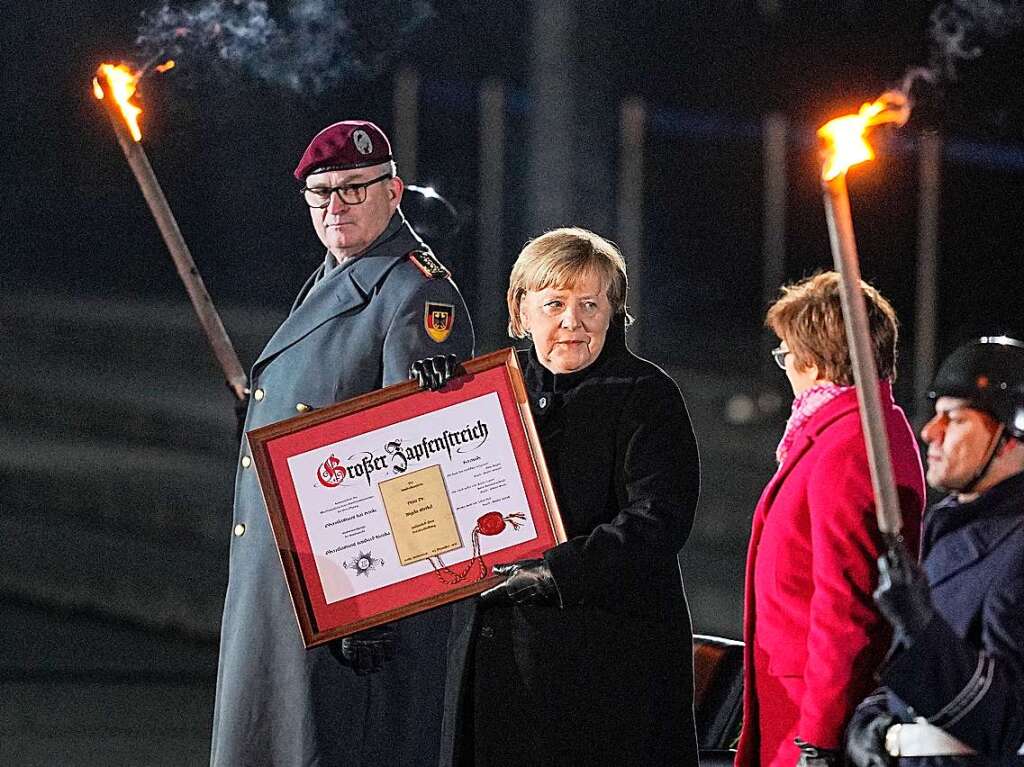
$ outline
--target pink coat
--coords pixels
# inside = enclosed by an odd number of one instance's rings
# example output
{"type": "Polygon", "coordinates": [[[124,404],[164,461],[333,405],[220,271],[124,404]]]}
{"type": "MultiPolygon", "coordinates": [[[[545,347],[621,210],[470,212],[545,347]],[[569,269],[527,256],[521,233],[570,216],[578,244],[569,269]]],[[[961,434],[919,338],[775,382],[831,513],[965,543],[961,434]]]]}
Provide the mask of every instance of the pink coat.
{"type": "MultiPolygon", "coordinates": [[[[797,737],[824,748],[840,748],[843,730],[856,704],[877,686],[874,675],[891,641],[888,625],[877,611],[871,595],[877,584],[877,558],[882,548],[855,390],[850,389],[825,405],[801,427],[782,465],[763,491],[754,515],[746,569],[744,633],[745,647],[744,721],[736,767],[794,767],[800,755],[793,738],[797,737]]],[[[925,492],[920,454],[912,430],[902,410],[893,401],[889,382],[882,382],[880,388],[908,550],[917,555],[925,492]]]]}

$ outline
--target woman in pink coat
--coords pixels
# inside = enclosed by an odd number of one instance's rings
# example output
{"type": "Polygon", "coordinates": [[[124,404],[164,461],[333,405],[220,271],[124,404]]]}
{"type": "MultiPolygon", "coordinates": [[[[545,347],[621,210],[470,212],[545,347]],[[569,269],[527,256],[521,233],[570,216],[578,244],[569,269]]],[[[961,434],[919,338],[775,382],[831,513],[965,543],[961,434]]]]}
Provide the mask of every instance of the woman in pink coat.
{"type": "MultiPolygon", "coordinates": [[[[792,412],[777,451],[778,469],[761,496],[754,515],[746,569],[744,634],[745,644],[745,683],[744,720],[736,767],[793,767],[799,763],[836,764],[844,728],[857,703],[875,687],[874,673],[887,651],[890,634],[871,597],[877,582],[876,559],[884,548],[875,518],[874,499],[842,316],[838,274],[829,271],[784,288],[781,297],[770,309],[765,322],[782,341],[772,355],[785,371],[795,395],[792,412]]],[[[872,287],[862,282],[892,458],[908,549],[916,553],[925,494],[922,466],[914,435],[902,410],[893,401],[891,383],[895,376],[897,325],[893,307],[872,287]]]]}

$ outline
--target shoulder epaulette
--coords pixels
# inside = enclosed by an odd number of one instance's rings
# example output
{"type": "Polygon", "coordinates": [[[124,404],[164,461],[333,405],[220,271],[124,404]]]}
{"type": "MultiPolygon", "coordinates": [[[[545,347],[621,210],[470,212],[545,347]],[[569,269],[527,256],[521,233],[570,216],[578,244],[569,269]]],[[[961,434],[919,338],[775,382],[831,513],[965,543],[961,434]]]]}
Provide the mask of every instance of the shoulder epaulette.
{"type": "Polygon", "coordinates": [[[436,258],[431,251],[423,249],[417,249],[409,252],[407,256],[412,263],[427,277],[432,279],[448,277],[450,274],[449,270],[436,258]]]}

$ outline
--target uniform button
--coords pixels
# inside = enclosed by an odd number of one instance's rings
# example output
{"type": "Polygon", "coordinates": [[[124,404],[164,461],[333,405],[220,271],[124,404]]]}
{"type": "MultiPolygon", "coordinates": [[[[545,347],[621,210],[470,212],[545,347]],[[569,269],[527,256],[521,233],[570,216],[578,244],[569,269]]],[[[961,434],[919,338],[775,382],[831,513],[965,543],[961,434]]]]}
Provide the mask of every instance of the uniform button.
{"type": "Polygon", "coordinates": [[[244,455],[241,459],[241,466],[244,468],[249,468],[252,462],[250,455],[244,455]]]}
{"type": "Polygon", "coordinates": [[[233,532],[235,537],[240,537],[244,535],[246,528],[243,523],[238,523],[234,528],[233,532]]]}
{"type": "Polygon", "coordinates": [[[484,626],[479,633],[482,638],[492,638],[494,635],[494,631],[493,627],[489,626],[484,626]]]}
{"type": "Polygon", "coordinates": [[[312,409],[309,405],[300,402],[295,405],[296,411],[300,413],[308,412],[312,409]]]}
{"type": "Polygon", "coordinates": [[[547,397],[543,396],[538,400],[539,407],[543,409],[547,406],[548,401],[547,397]]]}
{"type": "Polygon", "coordinates": [[[253,393],[253,398],[257,401],[263,400],[265,395],[265,391],[261,388],[257,388],[253,393]]]}

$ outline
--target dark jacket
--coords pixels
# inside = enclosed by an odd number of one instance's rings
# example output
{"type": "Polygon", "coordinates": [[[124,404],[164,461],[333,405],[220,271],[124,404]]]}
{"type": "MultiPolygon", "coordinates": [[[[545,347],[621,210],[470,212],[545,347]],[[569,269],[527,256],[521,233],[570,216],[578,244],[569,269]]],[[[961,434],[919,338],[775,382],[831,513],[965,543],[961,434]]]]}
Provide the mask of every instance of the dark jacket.
{"type": "Polygon", "coordinates": [[[690,620],[676,558],[691,529],[699,491],[698,453],[688,416],[677,386],[662,370],[627,351],[622,323],[613,323],[599,358],[582,372],[555,376],[541,366],[533,352],[520,352],[532,411],[569,540],[545,553],[560,594],[562,605],[480,608],[473,599],[457,604],[450,646],[442,764],[513,767],[557,764],[616,765],[697,765],[692,705],[692,656],[690,620]]]}
{"type": "MultiPolygon", "coordinates": [[[[397,654],[380,673],[358,677],[325,646],[304,649],[260,488],[243,439],[236,478],[228,582],[222,627],[211,757],[212,766],[346,767],[433,764],[423,753],[437,754],[443,698],[444,655],[450,618],[444,607],[399,621],[397,654]]],[[[462,360],[472,355],[473,331],[462,297],[447,275],[427,276],[408,254],[424,247],[397,212],[386,231],[362,256],[323,275],[323,266],[301,292],[295,308],[271,339],[253,367],[250,384],[255,393],[248,407],[246,431],[296,415],[298,403],[318,408],[406,379],[410,362],[433,354],[455,353],[462,360]],[[433,341],[424,325],[428,302],[454,306],[454,323],[446,340],[433,341]]]]}
{"type": "Polygon", "coordinates": [[[879,676],[887,686],[888,701],[874,700],[874,706],[886,706],[904,722],[921,715],[978,751],[981,757],[908,759],[902,761],[940,765],[1024,765],[1024,758],[1015,755],[1024,741],[1024,473],[1007,479],[970,502],[960,504],[951,497],[934,507],[926,516],[922,560],[938,615],[910,648],[896,652],[879,676]]]}

